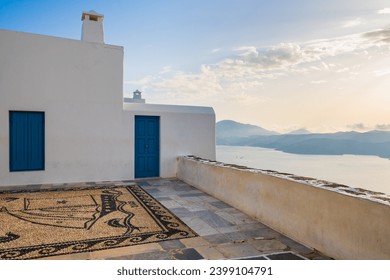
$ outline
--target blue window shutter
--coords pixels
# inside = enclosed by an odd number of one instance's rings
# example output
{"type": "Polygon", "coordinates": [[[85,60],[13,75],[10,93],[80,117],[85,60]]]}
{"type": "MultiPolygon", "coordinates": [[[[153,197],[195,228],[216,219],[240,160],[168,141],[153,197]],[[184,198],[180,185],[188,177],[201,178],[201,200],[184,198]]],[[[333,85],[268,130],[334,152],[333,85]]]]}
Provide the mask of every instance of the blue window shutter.
{"type": "Polygon", "coordinates": [[[9,111],[10,131],[10,171],[21,171],[44,170],[44,142],[45,134],[44,130],[45,126],[45,117],[44,112],[9,111]]]}

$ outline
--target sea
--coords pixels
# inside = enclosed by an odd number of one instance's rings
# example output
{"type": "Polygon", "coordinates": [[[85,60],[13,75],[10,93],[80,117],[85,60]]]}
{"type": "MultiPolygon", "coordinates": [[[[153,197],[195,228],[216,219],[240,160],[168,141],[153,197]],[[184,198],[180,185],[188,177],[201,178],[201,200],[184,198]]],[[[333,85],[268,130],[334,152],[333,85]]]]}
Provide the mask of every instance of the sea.
{"type": "Polygon", "coordinates": [[[254,147],[240,146],[227,146],[217,145],[216,152],[216,159],[221,162],[242,165],[249,167],[270,170],[287,173],[329,181],[334,183],[343,184],[355,188],[361,188],[374,191],[382,192],[390,195],[390,160],[374,156],[348,155],[313,155],[291,154],[271,149],[254,147]]]}

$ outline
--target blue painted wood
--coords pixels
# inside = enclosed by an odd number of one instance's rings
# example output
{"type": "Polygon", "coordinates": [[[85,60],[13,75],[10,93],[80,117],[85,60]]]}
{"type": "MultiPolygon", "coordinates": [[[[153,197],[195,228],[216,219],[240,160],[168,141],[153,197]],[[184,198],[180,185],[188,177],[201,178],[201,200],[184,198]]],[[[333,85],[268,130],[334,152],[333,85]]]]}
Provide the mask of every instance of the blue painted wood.
{"type": "Polygon", "coordinates": [[[160,125],[159,127],[160,120],[158,116],[135,116],[135,178],[158,177],[159,173],[160,163],[159,165],[160,157],[160,143],[159,139],[160,129],[160,125]]]}
{"type": "Polygon", "coordinates": [[[44,112],[9,111],[10,150],[10,171],[23,171],[44,170],[45,146],[45,134],[44,130],[45,126],[45,117],[44,112]]]}

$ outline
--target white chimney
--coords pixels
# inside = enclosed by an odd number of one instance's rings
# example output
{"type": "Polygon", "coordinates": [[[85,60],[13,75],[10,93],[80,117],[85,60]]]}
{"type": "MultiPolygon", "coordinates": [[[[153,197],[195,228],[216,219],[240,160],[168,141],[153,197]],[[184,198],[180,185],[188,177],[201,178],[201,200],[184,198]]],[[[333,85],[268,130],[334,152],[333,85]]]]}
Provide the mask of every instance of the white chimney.
{"type": "Polygon", "coordinates": [[[104,39],[103,24],[104,15],[98,13],[92,10],[91,11],[82,13],[82,20],[83,22],[82,27],[82,31],[81,40],[91,42],[100,43],[104,43],[104,39]]]}

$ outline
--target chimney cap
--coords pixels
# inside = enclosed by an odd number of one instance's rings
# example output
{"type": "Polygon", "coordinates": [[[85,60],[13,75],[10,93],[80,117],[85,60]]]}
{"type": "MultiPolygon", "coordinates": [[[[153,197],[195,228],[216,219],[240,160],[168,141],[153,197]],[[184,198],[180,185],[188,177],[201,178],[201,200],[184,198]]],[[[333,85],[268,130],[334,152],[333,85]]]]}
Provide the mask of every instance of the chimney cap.
{"type": "Polygon", "coordinates": [[[104,17],[104,15],[102,14],[100,14],[93,10],[89,10],[91,11],[86,12],[88,11],[83,11],[81,20],[83,21],[85,19],[86,15],[91,16],[96,18],[100,18],[103,19],[104,17]]]}

